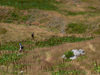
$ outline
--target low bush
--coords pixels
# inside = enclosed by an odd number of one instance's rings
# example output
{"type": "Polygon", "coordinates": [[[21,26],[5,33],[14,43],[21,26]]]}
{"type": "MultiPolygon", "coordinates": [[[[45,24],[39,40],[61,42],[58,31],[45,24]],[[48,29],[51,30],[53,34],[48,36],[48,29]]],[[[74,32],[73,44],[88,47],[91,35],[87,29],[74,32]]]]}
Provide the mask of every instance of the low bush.
{"type": "Polygon", "coordinates": [[[64,53],[67,59],[68,57],[68,59],[73,56],[74,56],[73,52],[71,51],[66,52],[64,53]]]}

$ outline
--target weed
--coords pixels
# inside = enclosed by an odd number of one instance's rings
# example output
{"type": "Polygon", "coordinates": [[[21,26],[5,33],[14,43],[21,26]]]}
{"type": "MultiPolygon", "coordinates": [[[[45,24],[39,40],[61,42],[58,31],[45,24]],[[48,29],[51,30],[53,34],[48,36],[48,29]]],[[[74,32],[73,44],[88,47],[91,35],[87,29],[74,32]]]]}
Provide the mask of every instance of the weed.
{"type": "Polygon", "coordinates": [[[71,51],[66,52],[64,53],[67,59],[68,57],[68,59],[73,56],[74,56],[73,52],[71,51]]]}
{"type": "Polygon", "coordinates": [[[100,74],[100,65],[98,65],[95,61],[94,66],[94,70],[98,73],[100,74]]]}

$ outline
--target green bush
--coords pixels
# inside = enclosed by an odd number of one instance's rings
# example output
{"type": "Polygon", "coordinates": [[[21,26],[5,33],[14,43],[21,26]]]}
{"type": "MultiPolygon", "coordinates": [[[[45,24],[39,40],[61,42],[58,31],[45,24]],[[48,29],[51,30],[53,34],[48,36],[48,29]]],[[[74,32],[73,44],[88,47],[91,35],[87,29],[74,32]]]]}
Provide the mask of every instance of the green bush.
{"type": "Polygon", "coordinates": [[[64,53],[65,55],[68,59],[73,56],[74,56],[73,52],[71,51],[67,51],[69,52],[64,53]]]}

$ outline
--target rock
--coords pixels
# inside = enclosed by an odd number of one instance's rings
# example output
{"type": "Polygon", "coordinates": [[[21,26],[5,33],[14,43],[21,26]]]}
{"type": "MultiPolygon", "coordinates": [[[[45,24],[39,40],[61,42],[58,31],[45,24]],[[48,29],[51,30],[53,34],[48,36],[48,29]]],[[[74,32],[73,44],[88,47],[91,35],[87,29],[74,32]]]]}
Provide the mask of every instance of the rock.
{"type": "MultiPolygon", "coordinates": [[[[68,59],[72,59],[73,60],[77,58],[78,56],[86,54],[84,53],[86,52],[82,49],[77,50],[79,49],[73,49],[72,51],[74,55],[75,56],[73,56],[68,59]]],[[[61,58],[66,59],[66,56],[64,55],[61,56],[63,57],[61,58]]]]}
{"type": "Polygon", "coordinates": [[[73,49],[72,51],[74,55],[75,56],[79,56],[80,54],[80,53],[77,49],[73,49]]]}
{"type": "Polygon", "coordinates": [[[74,56],[69,58],[73,60],[77,58],[78,57],[74,56]]]}
{"type": "Polygon", "coordinates": [[[79,49],[80,54],[83,55],[85,54],[85,51],[81,49],[79,49]]]}
{"type": "Polygon", "coordinates": [[[61,58],[66,59],[66,56],[64,55],[62,55],[61,58]]]}

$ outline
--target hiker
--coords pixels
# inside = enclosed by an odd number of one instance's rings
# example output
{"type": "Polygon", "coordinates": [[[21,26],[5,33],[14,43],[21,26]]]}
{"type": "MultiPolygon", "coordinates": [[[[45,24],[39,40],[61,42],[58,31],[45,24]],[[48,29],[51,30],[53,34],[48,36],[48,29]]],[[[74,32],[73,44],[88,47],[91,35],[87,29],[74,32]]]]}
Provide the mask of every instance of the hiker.
{"type": "Polygon", "coordinates": [[[31,36],[32,38],[33,40],[34,38],[34,31],[31,36]]]}
{"type": "Polygon", "coordinates": [[[23,50],[23,45],[22,47],[21,43],[19,43],[20,47],[19,52],[22,52],[23,50]]]}

